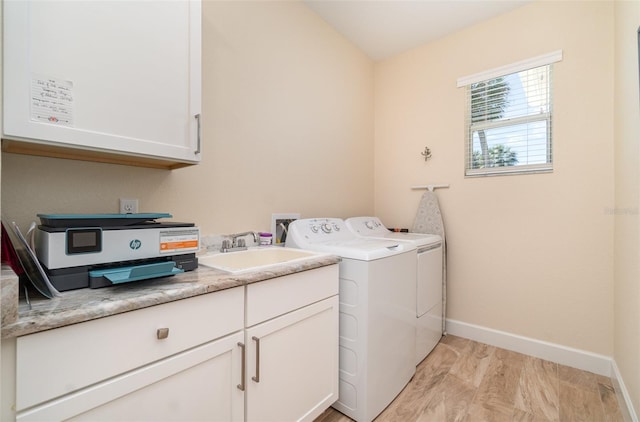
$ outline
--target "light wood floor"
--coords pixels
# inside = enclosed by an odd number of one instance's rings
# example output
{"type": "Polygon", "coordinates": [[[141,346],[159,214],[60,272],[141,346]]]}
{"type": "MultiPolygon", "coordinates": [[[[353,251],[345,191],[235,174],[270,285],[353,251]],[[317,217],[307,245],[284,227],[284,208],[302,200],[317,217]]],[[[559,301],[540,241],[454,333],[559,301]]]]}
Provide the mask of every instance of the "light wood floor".
{"type": "MultiPolygon", "coordinates": [[[[610,379],[605,377],[514,352],[449,335],[442,340],[431,353],[418,367],[415,376],[393,402],[376,418],[376,422],[397,421],[409,422],[472,421],[595,421],[624,421],[610,379]]],[[[352,420],[331,408],[317,418],[314,422],[347,422],[352,420]]]]}

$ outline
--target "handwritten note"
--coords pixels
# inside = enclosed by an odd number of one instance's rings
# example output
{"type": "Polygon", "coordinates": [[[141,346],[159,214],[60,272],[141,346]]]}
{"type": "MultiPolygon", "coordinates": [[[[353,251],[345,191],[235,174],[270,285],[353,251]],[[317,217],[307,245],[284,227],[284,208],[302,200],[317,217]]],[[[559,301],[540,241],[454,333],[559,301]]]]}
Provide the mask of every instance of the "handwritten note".
{"type": "Polygon", "coordinates": [[[73,126],[73,82],[69,81],[47,78],[33,77],[31,85],[31,120],[51,124],[62,126],[73,126]]]}

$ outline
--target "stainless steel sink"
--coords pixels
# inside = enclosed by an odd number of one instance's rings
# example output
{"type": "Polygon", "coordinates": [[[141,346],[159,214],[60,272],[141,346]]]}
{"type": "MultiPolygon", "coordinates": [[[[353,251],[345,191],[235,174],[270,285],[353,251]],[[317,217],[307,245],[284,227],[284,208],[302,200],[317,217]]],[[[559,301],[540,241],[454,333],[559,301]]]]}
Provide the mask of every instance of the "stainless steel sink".
{"type": "Polygon", "coordinates": [[[281,247],[259,247],[257,248],[252,248],[242,251],[223,253],[217,253],[198,257],[198,264],[204,266],[218,269],[232,273],[239,273],[267,269],[282,264],[296,262],[315,257],[325,255],[323,254],[305,250],[281,247]]]}

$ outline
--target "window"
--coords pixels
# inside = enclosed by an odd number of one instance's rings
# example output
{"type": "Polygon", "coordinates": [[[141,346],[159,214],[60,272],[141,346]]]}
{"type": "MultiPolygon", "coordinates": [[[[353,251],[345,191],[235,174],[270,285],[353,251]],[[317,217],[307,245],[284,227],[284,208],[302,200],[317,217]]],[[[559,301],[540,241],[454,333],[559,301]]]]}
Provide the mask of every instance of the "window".
{"type": "Polygon", "coordinates": [[[459,87],[464,86],[466,90],[466,117],[465,121],[466,139],[465,176],[480,176],[551,171],[553,159],[552,150],[552,63],[561,60],[562,52],[560,51],[457,80],[459,87]]]}

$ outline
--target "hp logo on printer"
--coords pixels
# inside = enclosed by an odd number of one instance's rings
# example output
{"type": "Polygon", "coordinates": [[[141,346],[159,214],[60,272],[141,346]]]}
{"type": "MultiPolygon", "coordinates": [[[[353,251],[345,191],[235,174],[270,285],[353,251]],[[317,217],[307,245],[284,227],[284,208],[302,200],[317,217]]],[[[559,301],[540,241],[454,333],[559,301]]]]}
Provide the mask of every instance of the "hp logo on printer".
{"type": "Polygon", "coordinates": [[[140,248],[142,244],[140,240],[136,239],[132,240],[131,240],[129,244],[130,249],[135,250],[140,249],[140,248]]]}

